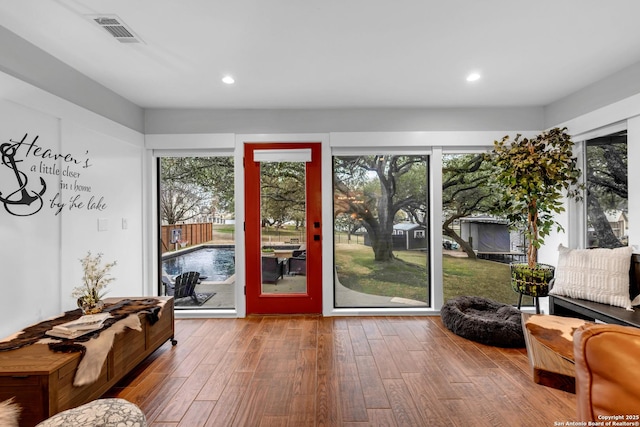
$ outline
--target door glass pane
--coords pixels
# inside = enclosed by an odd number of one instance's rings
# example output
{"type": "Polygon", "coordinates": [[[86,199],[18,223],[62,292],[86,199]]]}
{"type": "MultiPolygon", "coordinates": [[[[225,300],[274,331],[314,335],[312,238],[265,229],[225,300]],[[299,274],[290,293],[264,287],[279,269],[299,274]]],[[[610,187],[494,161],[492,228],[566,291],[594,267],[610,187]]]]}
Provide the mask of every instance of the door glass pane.
{"type": "Polygon", "coordinates": [[[159,295],[174,295],[176,310],[203,309],[229,309],[235,307],[235,254],[234,167],[233,156],[213,157],[164,157],[159,160],[160,178],[160,238],[161,266],[159,295]]]}
{"type": "Polygon", "coordinates": [[[588,248],[614,248],[628,245],[628,178],[627,155],[627,135],[626,130],[621,132],[589,140],[586,143],[587,172],[586,177],[587,192],[588,248]]]}
{"type": "Polygon", "coordinates": [[[343,308],[350,307],[422,307],[430,305],[429,278],[429,237],[428,156],[388,154],[365,156],[337,156],[333,158],[334,184],[334,206],[335,278],[335,306],[343,308]]]}
{"type": "Polygon", "coordinates": [[[306,162],[273,161],[260,163],[261,215],[262,285],[261,294],[278,294],[307,293],[306,264],[306,197],[305,188],[306,162]]]}

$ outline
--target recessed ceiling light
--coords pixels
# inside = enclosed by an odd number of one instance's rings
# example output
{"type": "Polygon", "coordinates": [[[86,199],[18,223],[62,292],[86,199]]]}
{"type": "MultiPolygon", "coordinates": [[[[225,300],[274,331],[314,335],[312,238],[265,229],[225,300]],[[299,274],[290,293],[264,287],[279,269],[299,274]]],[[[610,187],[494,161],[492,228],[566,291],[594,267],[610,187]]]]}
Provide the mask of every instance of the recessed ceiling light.
{"type": "Polygon", "coordinates": [[[466,79],[469,82],[471,82],[479,80],[481,77],[479,73],[472,73],[468,75],[466,79]]]}
{"type": "Polygon", "coordinates": [[[228,75],[224,77],[223,76],[222,80],[224,83],[230,85],[235,83],[235,79],[232,76],[228,75]]]}

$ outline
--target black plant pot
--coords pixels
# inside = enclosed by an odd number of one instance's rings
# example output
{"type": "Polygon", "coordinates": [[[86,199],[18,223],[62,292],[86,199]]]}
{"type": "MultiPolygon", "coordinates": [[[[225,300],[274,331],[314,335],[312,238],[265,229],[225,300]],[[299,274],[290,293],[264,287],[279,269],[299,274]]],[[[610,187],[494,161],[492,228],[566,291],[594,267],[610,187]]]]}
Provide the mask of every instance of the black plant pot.
{"type": "Polygon", "coordinates": [[[533,269],[526,263],[510,263],[511,273],[511,284],[514,291],[522,295],[526,295],[534,297],[544,297],[548,295],[549,289],[549,284],[554,277],[555,267],[547,264],[538,263],[533,269]]]}

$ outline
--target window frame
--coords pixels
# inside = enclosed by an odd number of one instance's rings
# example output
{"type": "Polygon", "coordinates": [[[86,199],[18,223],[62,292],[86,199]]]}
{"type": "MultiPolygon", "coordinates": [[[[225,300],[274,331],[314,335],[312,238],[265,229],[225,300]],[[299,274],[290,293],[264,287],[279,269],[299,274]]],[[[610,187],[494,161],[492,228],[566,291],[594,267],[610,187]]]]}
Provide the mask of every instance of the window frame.
{"type": "MultiPolygon", "coordinates": [[[[578,157],[578,165],[583,172],[580,178],[581,182],[585,187],[582,193],[583,202],[570,201],[569,205],[570,213],[572,213],[572,218],[577,218],[579,222],[579,229],[572,228],[571,231],[576,236],[570,236],[570,243],[575,247],[584,248],[588,247],[589,238],[588,233],[588,217],[587,192],[586,188],[587,182],[586,170],[587,166],[587,145],[590,140],[615,134],[621,132],[628,132],[627,126],[627,122],[620,122],[580,135],[580,141],[575,143],[574,155],[578,157]]],[[[629,186],[631,177],[629,166],[629,142],[627,137],[627,186],[629,186]]],[[[631,192],[627,198],[627,209],[629,210],[631,192]]]]}
{"type": "MultiPolygon", "coordinates": [[[[567,216],[570,220],[564,225],[567,235],[567,244],[573,248],[586,248],[588,240],[587,206],[584,202],[573,200],[569,200],[567,208],[567,216]]],[[[573,135],[574,147],[573,153],[578,159],[577,165],[583,172],[580,178],[580,183],[586,186],[586,174],[584,173],[587,162],[586,155],[586,143],[588,140],[622,131],[628,131],[628,122],[626,120],[617,122],[581,133],[573,135]]],[[[582,193],[582,199],[586,201],[586,188],[582,193]]],[[[629,141],[627,141],[627,148],[629,151],[629,141]]],[[[630,180],[632,174],[628,174],[630,180]]]]}
{"type": "MultiPolygon", "coordinates": [[[[351,307],[347,308],[335,307],[335,280],[334,275],[331,276],[330,285],[330,293],[325,286],[324,300],[330,302],[331,307],[325,307],[324,314],[330,316],[367,315],[415,315],[438,314],[443,303],[442,292],[442,280],[437,277],[438,270],[441,277],[441,267],[437,267],[438,257],[435,253],[439,253],[441,262],[441,248],[433,245],[437,240],[434,234],[438,234],[441,240],[442,235],[441,230],[434,229],[433,224],[437,223],[434,217],[439,209],[430,209],[430,216],[429,220],[430,234],[429,242],[430,248],[428,261],[429,265],[429,307],[351,307]]],[[[429,203],[432,207],[437,200],[441,200],[441,187],[439,192],[433,182],[437,175],[433,170],[436,163],[433,157],[440,149],[432,146],[419,147],[399,145],[393,146],[383,144],[367,147],[353,147],[332,146],[327,158],[323,158],[323,165],[327,168],[330,182],[329,191],[325,190],[322,192],[330,198],[329,205],[325,205],[324,209],[331,214],[331,227],[325,227],[325,231],[330,229],[333,237],[334,225],[333,185],[333,156],[349,156],[372,155],[383,153],[391,153],[401,155],[414,155],[427,156],[428,167],[427,184],[429,191],[429,203]]],[[[331,258],[331,269],[335,273],[334,248],[334,242],[332,237],[330,244],[331,258]]],[[[441,163],[436,167],[441,174],[441,163]]]]}
{"type": "MultiPolygon", "coordinates": [[[[162,276],[162,255],[158,244],[161,221],[160,200],[160,191],[161,173],[160,162],[162,157],[231,157],[234,161],[234,176],[236,197],[236,207],[238,196],[238,161],[234,146],[225,148],[189,149],[167,149],[157,148],[150,150],[149,160],[151,164],[152,178],[151,185],[153,190],[150,194],[152,201],[150,205],[156,210],[149,215],[153,220],[149,222],[148,235],[153,236],[150,252],[148,258],[152,260],[150,268],[154,294],[162,295],[162,285],[160,281],[162,276]]],[[[234,307],[221,309],[206,309],[174,310],[174,317],[179,318],[199,317],[203,318],[218,317],[238,317],[244,314],[244,296],[242,292],[244,285],[244,278],[242,274],[238,275],[238,268],[236,264],[236,275],[234,307]],[[242,280],[241,284],[238,280],[242,280]]],[[[240,233],[236,233],[235,244],[236,252],[238,249],[238,237],[240,233]]]]}

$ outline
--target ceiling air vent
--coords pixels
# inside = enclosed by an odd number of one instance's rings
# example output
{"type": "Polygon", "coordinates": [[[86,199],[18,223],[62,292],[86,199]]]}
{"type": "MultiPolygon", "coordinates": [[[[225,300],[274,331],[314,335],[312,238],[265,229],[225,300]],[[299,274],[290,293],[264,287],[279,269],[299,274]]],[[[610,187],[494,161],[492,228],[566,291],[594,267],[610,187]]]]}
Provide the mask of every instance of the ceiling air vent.
{"type": "Polygon", "coordinates": [[[113,37],[122,43],[142,43],[142,41],[117,15],[91,15],[87,17],[97,25],[105,30],[113,37]]]}

